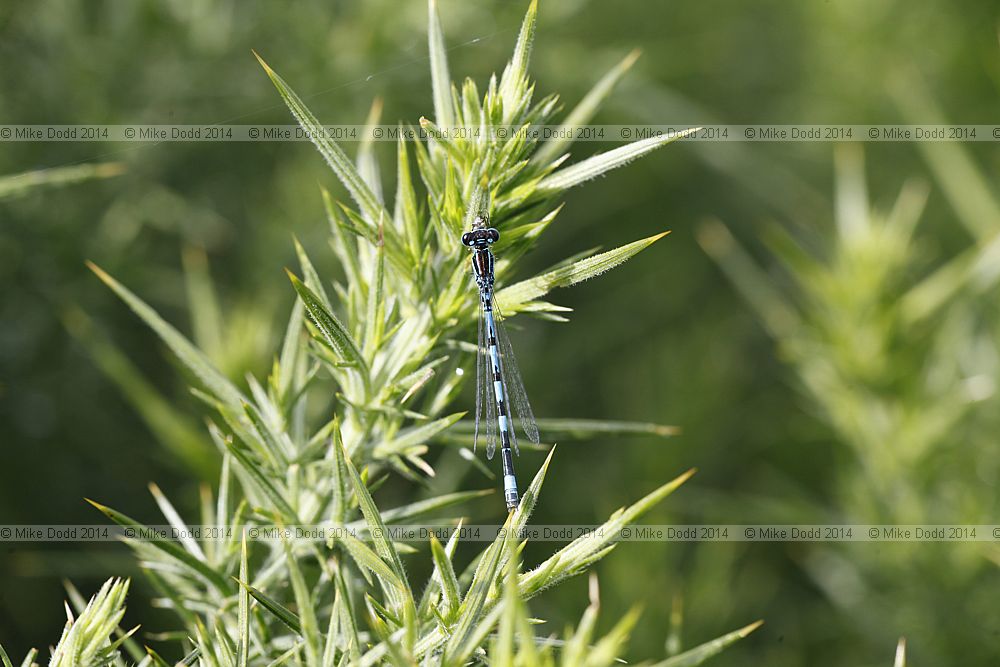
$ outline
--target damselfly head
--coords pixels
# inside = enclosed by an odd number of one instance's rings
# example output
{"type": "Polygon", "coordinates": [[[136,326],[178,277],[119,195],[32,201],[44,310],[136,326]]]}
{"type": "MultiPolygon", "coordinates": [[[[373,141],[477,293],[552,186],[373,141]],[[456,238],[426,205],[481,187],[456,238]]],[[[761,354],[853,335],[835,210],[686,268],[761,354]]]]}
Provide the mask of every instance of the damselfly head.
{"type": "MultiPolygon", "coordinates": [[[[478,227],[474,227],[472,231],[464,233],[462,237],[462,241],[463,245],[476,249],[481,249],[485,248],[499,240],[499,232],[494,228],[478,227]]],[[[477,222],[480,220],[477,216],[477,222]]]]}

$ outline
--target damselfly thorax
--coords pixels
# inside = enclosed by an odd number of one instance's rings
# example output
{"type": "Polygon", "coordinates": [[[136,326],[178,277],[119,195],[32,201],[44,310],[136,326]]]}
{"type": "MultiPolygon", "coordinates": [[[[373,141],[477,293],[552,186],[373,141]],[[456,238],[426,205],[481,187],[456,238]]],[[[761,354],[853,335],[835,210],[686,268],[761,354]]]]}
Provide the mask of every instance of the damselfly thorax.
{"type": "Polygon", "coordinates": [[[494,257],[490,249],[491,245],[499,240],[499,232],[493,228],[486,227],[486,220],[481,217],[477,217],[472,231],[463,234],[462,243],[473,250],[472,259],[473,271],[479,290],[492,289],[495,279],[494,274],[495,264],[494,257]]]}

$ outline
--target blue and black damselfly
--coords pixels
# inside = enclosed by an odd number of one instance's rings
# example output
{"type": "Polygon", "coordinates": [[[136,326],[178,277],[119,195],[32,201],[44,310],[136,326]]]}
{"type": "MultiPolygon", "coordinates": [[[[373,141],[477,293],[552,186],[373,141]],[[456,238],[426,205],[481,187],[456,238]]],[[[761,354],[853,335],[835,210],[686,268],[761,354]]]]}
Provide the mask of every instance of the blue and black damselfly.
{"type": "Polygon", "coordinates": [[[478,445],[481,425],[485,421],[485,436],[487,458],[491,460],[499,438],[501,450],[505,500],[508,511],[518,507],[519,495],[513,464],[513,454],[519,453],[511,408],[516,412],[524,433],[532,443],[539,444],[539,432],[520,375],[510,342],[505,330],[502,316],[494,299],[495,258],[489,247],[501,237],[496,229],[488,226],[488,216],[479,213],[474,220],[472,230],[462,235],[462,243],[471,249],[473,274],[480,295],[474,448],[478,445]]]}

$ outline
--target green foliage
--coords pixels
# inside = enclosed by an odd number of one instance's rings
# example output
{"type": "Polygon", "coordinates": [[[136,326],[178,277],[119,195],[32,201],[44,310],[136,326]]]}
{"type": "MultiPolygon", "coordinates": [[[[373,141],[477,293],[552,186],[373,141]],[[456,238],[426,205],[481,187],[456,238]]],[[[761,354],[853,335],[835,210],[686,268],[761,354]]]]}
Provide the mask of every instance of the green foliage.
{"type": "Polygon", "coordinates": [[[39,170],[4,176],[0,177],[0,200],[20,196],[44,187],[53,187],[60,186],[97,179],[109,178],[121,175],[124,170],[123,164],[112,162],[105,163],[86,164],[39,170]]]}
{"type": "Polygon", "coordinates": [[[972,407],[994,393],[991,380],[972,374],[954,351],[978,349],[981,334],[969,325],[962,303],[942,300],[925,301],[929,284],[941,280],[934,271],[920,279],[921,268],[916,261],[914,232],[927,197],[927,187],[909,182],[887,213],[870,208],[858,149],[843,146],[837,156],[836,234],[823,257],[813,257],[788,234],[774,227],[769,236],[771,247],[795,281],[796,293],[790,299],[769,281],[718,222],[704,226],[701,241],[758,311],[820,413],[863,465],[868,491],[853,500],[855,516],[901,523],[924,521],[942,511],[941,503],[929,499],[926,487],[912,475],[945,444],[972,407]],[[941,386],[964,386],[965,391],[941,395],[941,386]],[[928,330],[918,325],[926,317],[942,321],[928,330]]]}
{"type": "Polygon", "coordinates": [[[894,660],[893,667],[906,667],[907,660],[906,659],[906,642],[905,638],[901,638],[898,642],[894,660]]]}
{"type": "MultiPolygon", "coordinates": [[[[118,627],[125,613],[125,600],[129,587],[129,580],[109,579],[75,616],[67,604],[66,610],[67,620],[60,639],[52,650],[49,667],[107,667],[124,665],[119,650],[137,630],[138,626],[124,633],[118,632],[118,627]],[[116,632],[120,636],[113,640],[109,637],[116,632]]],[[[31,651],[21,663],[22,667],[36,667],[37,651],[31,651]]],[[[0,659],[5,667],[13,667],[7,653],[0,646],[0,659]]]]}
{"type": "MultiPolygon", "coordinates": [[[[834,443],[844,448],[849,465],[838,466],[830,477],[833,495],[829,505],[806,504],[786,509],[790,520],[842,524],[865,523],[900,524],[989,523],[1000,497],[977,457],[983,444],[975,434],[989,432],[994,421],[997,382],[995,313],[982,310],[973,299],[984,285],[981,258],[990,251],[995,239],[969,225],[975,244],[956,256],[928,258],[921,252],[918,225],[929,193],[926,184],[908,181],[888,211],[870,205],[861,152],[854,144],[837,150],[834,228],[816,251],[783,228],[771,227],[765,239],[781,270],[779,279],[765,272],[721,222],[705,223],[698,239],[756,311],[794,375],[812,409],[829,427],[834,443]],[[941,473],[942,467],[961,472],[962,483],[941,473]]],[[[801,558],[808,574],[860,633],[878,620],[878,609],[907,608],[911,627],[938,627],[942,592],[911,584],[943,563],[961,592],[954,592],[953,605],[988,613],[992,596],[978,581],[989,574],[979,545],[961,541],[943,549],[934,544],[903,544],[877,550],[850,543],[813,545],[801,558]]],[[[973,646],[978,628],[953,626],[943,641],[922,647],[930,661],[947,660],[948,646],[973,646]]],[[[926,148],[932,159],[966,163],[960,150],[926,148]]],[[[905,643],[900,642],[896,662],[904,663],[905,643]]],[[[977,177],[966,186],[977,193],[980,181],[977,177]]]]}
{"type": "MultiPolygon", "coordinates": [[[[264,383],[250,375],[242,388],[213,363],[212,358],[122,284],[92,263],[90,268],[157,333],[192,376],[196,394],[212,412],[208,429],[222,463],[217,495],[203,494],[201,523],[223,539],[127,539],[166,606],[174,610],[187,640],[185,664],[207,665],[465,664],[470,661],[533,665],[589,665],[614,665],[639,614],[634,609],[600,639],[595,633],[598,604],[594,581],[591,607],[562,643],[535,636],[524,601],[584,571],[614,550],[619,533],[694,474],[691,470],[616,513],[593,535],[576,540],[522,574],[520,536],[537,502],[554,452],[554,446],[499,535],[461,576],[456,566],[457,533],[445,546],[432,539],[428,547],[434,571],[419,597],[403,560],[413,549],[391,541],[387,524],[452,510],[481,492],[445,492],[389,509],[379,508],[372,493],[391,473],[418,483],[436,473],[426,457],[465,413],[450,413],[475,350],[467,341],[476,316],[477,296],[470,287],[468,255],[456,240],[476,213],[487,210],[504,237],[496,272],[503,282],[554,220],[564,191],[670,142],[677,137],[639,141],[564,167],[564,139],[539,154],[537,140],[494,132],[497,127],[551,122],[559,108],[555,95],[532,103],[533,85],[527,75],[535,29],[536,3],[528,7],[512,58],[498,81],[494,75],[482,96],[473,80],[451,86],[440,25],[430,2],[430,41],[435,121],[420,119],[432,137],[425,143],[404,138],[398,143],[397,194],[393,213],[383,205],[379,172],[370,141],[362,143],[356,163],[321,131],[321,125],[290,86],[258,56],[268,76],[355,203],[355,209],[322,193],[329,219],[331,248],[344,270],[345,281],[331,284],[316,271],[304,247],[296,241],[302,279],[288,272],[297,300],[288,322],[284,342],[264,383]],[[279,539],[248,542],[248,531],[265,526],[322,525],[333,535],[326,543],[283,531],[279,539]],[[471,138],[454,138],[445,131],[452,123],[481,130],[471,138]]],[[[570,258],[549,272],[511,284],[497,294],[509,315],[527,311],[562,321],[565,309],[540,299],[556,288],[575,284],[616,267],[661,238],[661,233],[606,252],[570,258]]],[[[108,584],[67,631],[60,645],[72,664],[112,664],[128,634],[108,644],[122,617],[125,586],[108,584]]],[[[199,337],[213,346],[221,344],[210,330],[221,318],[197,255],[190,255],[188,291],[201,304],[199,337]]],[[[597,433],[673,434],[674,429],[654,424],[551,420],[552,433],[581,436],[597,433]]],[[[565,123],[577,124],[587,119],[634,58],[630,57],[604,78],[565,123]]],[[[132,369],[105,349],[100,358],[119,380],[143,388],[132,369]]],[[[157,486],[150,491],[169,525],[181,530],[185,521],[157,486]]],[[[90,501],[111,520],[137,533],[144,527],[124,513],[90,501]]],[[[82,314],[69,321],[93,349],[102,350],[100,340],[90,338],[82,314]]],[[[169,421],[163,406],[147,414],[151,424],[169,421]]],[[[165,664],[158,652],[148,648],[143,664],[165,664]]],[[[381,103],[375,102],[367,123],[377,123],[381,103]]]]}
{"type": "Polygon", "coordinates": [[[684,652],[657,663],[654,667],[691,667],[702,664],[711,657],[721,652],[728,646],[744,638],[762,625],[764,621],[758,621],[684,652]]]}
{"type": "MultiPolygon", "coordinates": [[[[314,184],[320,177],[346,233],[353,222],[333,201],[350,195],[306,146],[264,142],[143,144],[5,141],[1,173],[108,159],[123,161],[124,175],[64,187],[30,186],[0,200],[2,418],[6,482],[0,501],[11,523],[95,521],[91,506],[70,500],[89,495],[144,519],[143,480],[158,479],[187,520],[198,521],[198,483],[217,484],[222,460],[182,374],[171,375],[163,347],[82,268],[87,257],[150,303],[247,396],[247,371],[262,379],[280,358],[279,391],[289,396],[300,355],[316,388],[331,388],[330,377],[298,335],[281,339],[295,293],[279,270],[286,264],[350,327],[345,304],[329,280],[358,281],[367,258],[348,254],[356,269],[332,257],[314,184]],[[316,288],[287,237],[294,233],[317,264],[316,288]],[[142,420],[120,414],[125,400],[142,420]],[[100,372],[121,386],[118,398],[100,372]]],[[[698,523],[876,520],[893,494],[866,474],[866,459],[807,388],[779,336],[773,346],[688,232],[692,221],[715,215],[764,270],[765,284],[801,323],[822,320],[774,237],[786,230],[815,264],[838,255],[829,199],[829,143],[697,142],[671,149],[569,195],[565,209],[524,233],[539,243],[525,263],[514,257],[502,288],[595,243],[630,242],[672,225],[675,234],[615,275],[540,300],[575,306],[573,327],[560,330],[516,316],[533,345],[519,347],[533,398],[545,413],[683,423],[683,440],[656,443],[657,427],[642,429],[586,420],[538,420],[546,441],[562,443],[535,520],[549,522],[571,512],[590,521],[698,461],[699,482],[649,515],[651,521],[698,523]],[[580,506],[579,481],[594,468],[603,472],[580,506]]],[[[2,14],[11,66],[3,68],[2,116],[12,123],[287,122],[285,107],[248,54],[260,49],[323,122],[363,120],[373,98],[386,97],[387,118],[413,122],[423,112],[441,128],[454,124],[451,74],[473,74],[484,93],[490,68],[517,36],[526,3],[439,1],[431,16],[442,57],[424,66],[418,42],[429,8],[386,0],[286,3],[142,3],[63,1],[7,4],[2,14]]],[[[982,122],[996,112],[996,3],[973,0],[958,10],[937,0],[916,11],[904,3],[632,3],[541,3],[531,64],[538,98],[558,90],[566,105],[553,122],[568,126],[634,44],[644,55],[603,95],[597,123],[913,123],[982,122]]],[[[669,626],[671,655],[758,616],[766,616],[765,634],[719,655],[718,663],[828,666],[889,664],[897,634],[907,634],[912,663],[992,665],[1000,649],[989,628],[995,608],[996,547],[797,545],[792,548],[713,543],[628,545],[600,565],[605,633],[633,599],[645,601],[643,617],[632,633],[630,656],[656,656],[669,626]],[[668,619],[680,591],[689,607],[682,631],[668,619]]],[[[928,175],[933,186],[897,277],[903,296],[883,367],[856,374],[881,407],[915,409],[914,388],[926,398],[984,395],[996,381],[997,202],[996,143],[975,141],[867,144],[870,209],[887,216],[905,177],[928,175]],[[950,354],[965,371],[931,378],[912,369],[950,354]]],[[[997,393],[969,404],[953,426],[889,477],[907,494],[885,512],[971,522],[998,516],[997,393]]],[[[59,607],[37,599],[65,576],[99,582],[129,554],[49,543],[4,551],[0,637],[19,659],[34,644],[45,662],[62,624],[59,607]]],[[[472,455],[469,415],[434,436],[423,458],[438,475],[412,470],[418,485],[367,472],[387,525],[393,508],[415,511],[447,490],[489,488],[495,497],[440,506],[435,516],[499,510],[493,464],[472,455]]],[[[367,143],[382,164],[380,185],[363,146],[341,144],[377,199],[404,223],[405,252],[419,258],[428,209],[421,147],[367,143]]],[[[168,659],[194,624],[168,590],[157,600],[187,620],[146,617],[150,587],[134,577],[129,611],[168,659]]],[[[398,383],[399,406],[417,415],[464,357],[447,345],[398,383]]],[[[551,624],[533,629],[541,636],[578,622],[579,579],[529,604],[551,624]]],[[[340,387],[309,399],[295,444],[343,409],[340,387]]],[[[529,160],[543,166],[572,150],[574,162],[610,144],[537,144],[529,160]]],[[[401,555],[418,594],[431,567],[427,544],[401,555]]],[[[297,612],[287,576],[262,589],[297,612]]],[[[270,417],[251,403],[249,428],[270,438],[270,417]]],[[[462,543],[455,553],[456,576],[466,588],[465,563],[478,546],[462,543]]],[[[866,410],[863,421],[876,434],[900,417],[866,410]]],[[[245,497],[230,455],[229,512],[245,497]]],[[[445,402],[429,423],[470,408],[471,400],[445,402]]],[[[517,468],[530,478],[539,453],[524,450],[517,468]]],[[[348,497],[343,520],[359,528],[365,521],[348,497]]],[[[352,338],[370,356],[378,327],[352,338]]],[[[250,572],[257,573],[265,548],[251,542],[250,572]]],[[[531,566],[551,555],[535,544],[523,558],[531,566]]],[[[363,632],[365,602],[351,591],[363,632]]],[[[363,477],[367,453],[351,455],[363,477]]],[[[424,425],[412,416],[399,432],[424,425]]]]}

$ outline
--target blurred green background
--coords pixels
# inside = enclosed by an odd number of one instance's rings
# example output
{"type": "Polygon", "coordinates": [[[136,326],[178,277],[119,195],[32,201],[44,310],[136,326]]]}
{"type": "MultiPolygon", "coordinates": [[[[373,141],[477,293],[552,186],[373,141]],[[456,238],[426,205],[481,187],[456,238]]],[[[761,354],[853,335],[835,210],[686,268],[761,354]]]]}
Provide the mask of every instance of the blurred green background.
{"type": "MultiPolygon", "coordinates": [[[[567,208],[528,263],[533,270],[595,245],[610,247],[669,228],[673,234],[616,272],[558,295],[575,312],[569,325],[522,322],[517,354],[538,415],[637,420],[679,425],[684,433],[670,440],[621,438],[566,445],[556,454],[537,522],[594,522],[692,465],[700,472],[647,520],[651,523],[992,523],[1000,516],[1000,446],[994,385],[999,381],[996,238],[1000,228],[1000,154],[990,142],[955,144],[730,143],[675,144],[569,195],[567,208]]],[[[194,399],[159,342],[84,267],[94,260],[190,332],[189,297],[213,278],[225,321],[221,330],[193,333],[232,378],[266,370],[293,297],[280,271],[294,262],[291,235],[323,249],[327,233],[317,183],[340,188],[311,145],[303,143],[6,143],[0,153],[0,175],[82,163],[121,162],[125,171],[112,178],[16,193],[0,199],[0,523],[103,523],[82,498],[91,496],[143,520],[157,521],[146,484],[154,480],[179,506],[196,507],[198,483],[214,474],[194,399]],[[153,387],[189,420],[172,422],[167,408],[142,400],[153,387]]],[[[994,123],[1000,82],[999,8],[989,1],[756,3],[543,1],[532,69],[541,93],[556,92],[570,105],[633,47],[644,53],[597,119],[607,123],[994,123]]],[[[257,49],[328,123],[361,123],[375,97],[385,100],[384,119],[412,122],[432,113],[424,2],[45,1],[0,5],[0,117],[3,123],[290,123],[287,112],[249,51],[257,49]]],[[[765,627],[715,660],[715,665],[890,665],[897,638],[906,636],[914,665],[995,665],[1000,654],[1000,549],[988,544],[628,543],[599,565],[606,624],[638,601],[646,607],[628,657],[661,657],[674,599],[683,600],[683,642],[690,646],[762,617],[765,627]]],[[[63,623],[64,577],[88,594],[107,576],[137,572],[123,545],[7,544],[0,556],[0,639],[13,656],[54,641],[63,623]]],[[[439,0],[453,76],[484,80],[508,58],[525,6],[520,2],[439,0]]],[[[558,627],[577,618],[588,595],[582,580],[541,597],[531,609],[558,627]]],[[[139,579],[125,621],[156,631],[169,621],[139,579]]],[[[575,158],[610,146],[585,142],[574,147],[575,158]]],[[[335,272],[328,256],[315,252],[320,271],[335,272]]],[[[550,548],[533,544],[529,564],[550,548]]],[[[389,164],[394,146],[376,146],[389,164]]]]}

